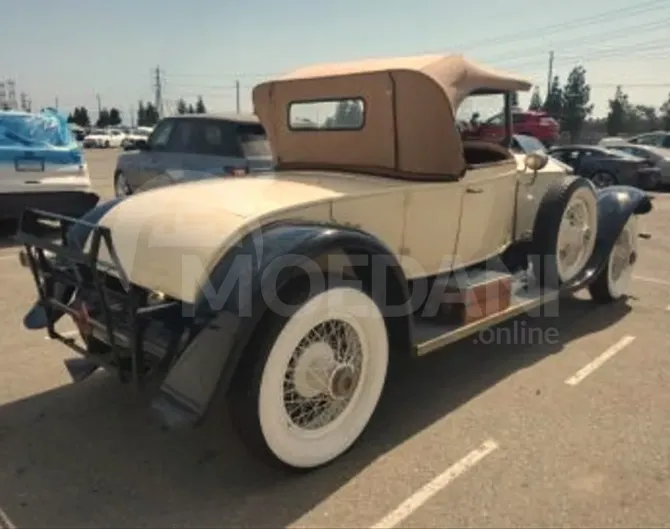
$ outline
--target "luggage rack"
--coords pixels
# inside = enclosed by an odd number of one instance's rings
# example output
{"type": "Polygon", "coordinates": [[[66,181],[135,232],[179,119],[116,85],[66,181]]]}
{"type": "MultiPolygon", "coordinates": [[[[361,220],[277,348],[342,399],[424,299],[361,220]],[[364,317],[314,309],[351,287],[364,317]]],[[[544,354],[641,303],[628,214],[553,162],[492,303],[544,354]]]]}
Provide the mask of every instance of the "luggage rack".
{"type": "MultiPolygon", "coordinates": [[[[78,219],[35,209],[27,209],[22,213],[16,238],[25,248],[23,259],[30,269],[38,292],[38,305],[44,309],[48,336],[65,344],[100,367],[118,371],[119,379],[128,382],[126,365],[129,355],[131,380],[139,387],[150,372],[145,371],[144,336],[149,318],[175,309],[180,304],[175,301],[148,304],[149,291],[131,284],[116,253],[109,228],[78,219]],[[86,346],[82,347],[72,339],[58,332],[55,327],[57,320],[66,313],[76,321],[86,346]],[[79,294],[86,296],[94,295],[96,313],[90,314],[85,302],[74,304],[69,301],[79,294]],[[98,334],[109,347],[109,354],[102,354],[90,338],[98,334]],[[99,257],[103,244],[112,262],[103,262],[99,257]],[[57,240],[41,234],[53,231],[56,223],[59,235],[57,240]],[[108,284],[111,280],[121,287],[113,288],[108,284]],[[73,236],[75,228],[84,231],[73,236]]],[[[175,354],[166,349],[164,359],[175,354]]]]}

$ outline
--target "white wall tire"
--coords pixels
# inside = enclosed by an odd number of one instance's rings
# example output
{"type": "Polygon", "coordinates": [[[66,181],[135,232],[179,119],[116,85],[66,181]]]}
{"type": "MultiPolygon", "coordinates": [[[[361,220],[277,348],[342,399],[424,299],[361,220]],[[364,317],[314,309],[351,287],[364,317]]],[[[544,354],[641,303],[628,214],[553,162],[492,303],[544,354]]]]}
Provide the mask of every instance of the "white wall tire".
{"type": "Polygon", "coordinates": [[[598,205],[596,195],[587,187],[581,187],[571,195],[566,205],[561,218],[556,245],[557,270],[559,283],[566,283],[575,278],[588,262],[595,246],[598,221],[598,205]]]}
{"type": "Polygon", "coordinates": [[[589,291],[594,301],[604,304],[620,300],[626,296],[633,278],[633,270],[638,251],[638,242],[639,234],[637,217],[632,215],[620,233],[608,258],[606,265],[594,282],[589,287],[589,291]]]}
{"type": "Polygon", "coordinates": [[[545,194],[540,205],[534,225],[532,254],[530,258],[536,282],[540,287],[557,288],[576,279],[586,266],[594,250],[598,228],[598,200],[595,189],[592,183],[582,177],[564,178],[551,185],[545,194]]]}
{"type": "Polygon", "coordinates": [[[385,321],[376,303],[365,292],[349,286],[336,285],[314,295],[303,303],[288,318],[270,314],[259,333],[268,331],[267,343],[259,350],[248,349],[245,353],[257,358],[248,357],[236,375],[230,399],[233,418],[245,444],[261,455],[270,457],[274,462],[296,470],[309,470],[328,464],[347,451],[364,431],[381,397],[389,362],[389,346],[385,321]]]}

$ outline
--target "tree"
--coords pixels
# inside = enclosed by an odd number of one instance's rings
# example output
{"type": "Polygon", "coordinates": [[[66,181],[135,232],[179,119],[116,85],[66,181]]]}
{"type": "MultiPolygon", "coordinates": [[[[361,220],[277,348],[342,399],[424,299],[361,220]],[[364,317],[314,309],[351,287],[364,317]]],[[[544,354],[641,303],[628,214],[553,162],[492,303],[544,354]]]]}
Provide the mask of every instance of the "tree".
{"type": "Polygon", "coordinates": [[[607,116],[606,127],[607,125],[607,134],[610,136],[615,136],[625,131],[626,127],[626,114],[629,106],[628,99],[628,95],[624,93],[621,86],[617,86],[614,97],[608,102],[610,110],[607,116]]]}
{"type": "Polygon", "coordinates": [[[144,126],[153,126],[157,124],[159,120],[159,114],[157,109],[152,103],[148,102],[145,105],[145,119],[144,126]]]}
{"type": "Polygon", "coordinates": [[[74,115],[76,124],[82,127],[89,127],[91,123],[87,108],[82,106],[75,110],[75,114],[74,115]]]}
{"type": "Polygon", "coordinates": [[[558,76],[555,76],[552,81],[550,88],[542,108],[546,112],[553,118],[560,121],[562,115],[563,95],[563,91],[560,84],[560,80],[558,76]]]}
{"type": "Polygon", "coordinates": [[[576,66],[569,74],[565,87],[563,87],[561,116],[562,118],[562,127],[569,133],[571,141],[574,142],[578,139],[586,120],[591,114],[593,110],[593,106],[590,102],[590,94],[591,90],[586,81],[586,70],[581,66],[576,66]]]}
{"type": "Polygon", "coordinates": [[[188,106],[187,113],[190,114],[195,114],[195,110],[192,104],[189,104],[188,106]]]}
{"type": "Polygon", "coordinates": [[[188,108],[187,104],[183,98],[180,98],[177,102],[176,109],[178,114],[182,115],[187,113],[188,112],[188,108]]]}
{"type": "Polygon", "coordinates": [[[529,110],[533,111],[537,111],[542,109],[542,101],[539,89],[539,87],[535,87],[532,93],[530,102],[529,106],[529,110]]]}
{"type": "Polygon", "coordinates": [[[513,108],[519,106],[519,96],[517,91],[513,91],[510,95],[510,104],[513,108]]]}
{"type": "Polygon", "coordinates": [[[659,117],[657,114],[657,110],[653,106],[645,105],[635,105],[634,110],[634,115],[636,123],[637,132],[649,132],[658,129],[659,123],[659,117]]]}
{"type": "Polygon", "coordinates": [[[146,117],[146,111],[145,109],[144,102],[139,100],[138,105],[136,120],[138,126],[143,126],[145,125],[146,117]]]}
{"type": "Polygon", "coordinates": [[[139,101],[138,105],[137,120],[137,125],[149,127],[154,126],[158,122],[159,118],[158,113],[156,109],[152,103],[148,102],[139,101]]]}
{"type": "Polygon", "coordinates": [[[206,113],[206,108],[204,104],[202,96],[198,96],[195,109],[195,113],[202,114],[206,113]]]}
{"type": "Polygon", "coordinates": [[[108,127],[110,124],[110,114],[108,109],[104,108],[100,110],[96,124],[97,127],[102,128],[108,127]]]}
{"type": "Polygon", "coordinates": [[[660,118],[659,116],[660,125],[665,131],[670,131],[670,94],[668,94],[667,100],[661,105],[660,110],[660,118]]]}
{"type": "Polygon", "coordinates": [[[110,127],[111,126],[116,126],[120,125],[122,121],[120,112],[117,108],[113,107],[112,107],[109,112],[109,118],[108,118],[110,127]]]}

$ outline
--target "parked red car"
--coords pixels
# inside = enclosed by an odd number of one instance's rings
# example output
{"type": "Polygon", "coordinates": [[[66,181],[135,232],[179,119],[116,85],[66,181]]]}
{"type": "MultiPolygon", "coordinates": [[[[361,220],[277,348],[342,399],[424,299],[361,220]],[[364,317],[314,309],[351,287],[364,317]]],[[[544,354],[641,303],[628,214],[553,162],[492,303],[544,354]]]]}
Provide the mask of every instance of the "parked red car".
{"type": "MultiPolygon", "coordinates": [[[[512,113],[514,134],[533,136],[542,142],[546,146],[550,146],[556,143],[560,136],[560,127],[557,121],[550,117],[546,112],[540,111],[525,111],[517,110],[512,113]]],[[[502,140],[504,136],[504,117],[502,113],[496,115],[484,122],[475,129],[470,131],[469,136],[478,139],[498,141],[502,140]]]]}

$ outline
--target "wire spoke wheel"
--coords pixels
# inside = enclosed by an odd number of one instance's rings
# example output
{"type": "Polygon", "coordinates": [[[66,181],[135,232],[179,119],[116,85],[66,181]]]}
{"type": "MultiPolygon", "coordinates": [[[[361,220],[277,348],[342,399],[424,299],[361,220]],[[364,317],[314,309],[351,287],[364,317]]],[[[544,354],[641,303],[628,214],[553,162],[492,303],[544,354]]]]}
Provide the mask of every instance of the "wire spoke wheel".
{"type": "Polygon", "coordinates": [[[269,315],[267,345],[248,353],[259,356],[248,369],[249,379],[242,377],[238,382],[239,391],[253,396],[253,400],[240,399],[241,404],[235,404],[233,412],[242,438],[248,440],[245,444],[285,466],[297,469],[312,469],[331,462],[350,448],[366,427],[380,399],[386,377],[389,359],[389,346],[385,320],[376,303],[364,292],[356,288],[337,285],[319,292],[300,304],[289,318],[273,314],[269,315]]]}

